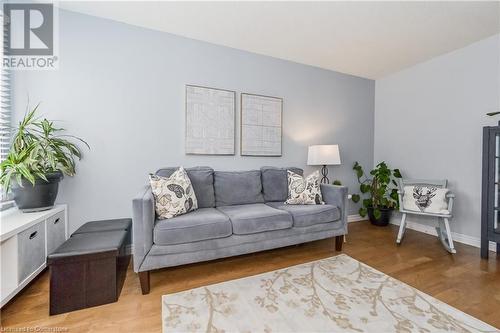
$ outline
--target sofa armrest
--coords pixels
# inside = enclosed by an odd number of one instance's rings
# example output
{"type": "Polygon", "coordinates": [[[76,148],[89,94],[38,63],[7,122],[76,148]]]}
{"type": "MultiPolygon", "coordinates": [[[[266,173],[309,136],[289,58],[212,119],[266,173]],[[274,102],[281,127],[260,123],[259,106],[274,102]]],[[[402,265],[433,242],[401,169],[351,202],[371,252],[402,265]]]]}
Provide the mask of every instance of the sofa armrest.
{"type": "Polygon", "coordinates": [[[325,203],[336,206],[341,210],[341,221],[345,229],[346,234],[347,232],[347,208],[348,188],[345,186],[341,186],[326,184],[321,184],[321,189],[323,200],[325,203]]]}
{"type": "Polygon", "coordinates": [[[133,200],[133,236],[134,258],[133,260],[134,264],[134,271],[138,272],[141,265],[145,257],[151,248],[153,243],[153,231],[155,219],[154,198],[150,186],[146,184],[141,191],[133,200]]]}

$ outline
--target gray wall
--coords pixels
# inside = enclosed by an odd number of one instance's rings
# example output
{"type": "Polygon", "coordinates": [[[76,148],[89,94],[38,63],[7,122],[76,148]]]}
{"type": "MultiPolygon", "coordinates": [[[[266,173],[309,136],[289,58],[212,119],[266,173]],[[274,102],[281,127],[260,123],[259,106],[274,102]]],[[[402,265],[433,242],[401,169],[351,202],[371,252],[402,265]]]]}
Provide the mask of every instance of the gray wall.
{"type": "Polygon", "coordinates": [[[28,95],[32,104],[42,101],[41,109],[46,117],[57,120],[71,133],[85,138],[92,147],[78,166],[77,175],[62,182],[58,202],[69,204],[70,232],[87,220],[127,216],[131,216],[131,199],[147,179],[147,174],[163,166],[183,166],[208,165],[218,169],[232,170],[257,168],[264,165],[305,167],[308,144],[339,143],[343,165],[330,168],[331,176],[352,187],[355,183],[351,167],[355,159],[368,166],[373,163],[373,135],[374,85],[373,81],[197,41],[85,15],[60,11],[60,68],[56,71],[18,72],[14,74],[13,91],[15,118],[19,119],[24,111],[28,95]],[[283,156],[278,158],[240,157],[238,149],[235,157],[189,156],[184,155],[184,84],[194,84],[273,96],[284,97],[283,129],[283,156]]]}
{"type": "MultiPolygon", "coordinates": [[[[482,138],[482,126],[496,124],[500,118],[488,118],[485,113],[499,110],[500,74],[500,45],[499,40],[500,34],[376,81],[375,142],[374,156],[376,161],[385,160],[395,167],[400,167],[405,177],[438,179],[447,178],[451,187],[457,196],[452,231],[474,237],[480,237],[480,213],[482,138]]],[[[434,222],[427,219],[413,219],[414,222],[428,224],[434,222]]]]}

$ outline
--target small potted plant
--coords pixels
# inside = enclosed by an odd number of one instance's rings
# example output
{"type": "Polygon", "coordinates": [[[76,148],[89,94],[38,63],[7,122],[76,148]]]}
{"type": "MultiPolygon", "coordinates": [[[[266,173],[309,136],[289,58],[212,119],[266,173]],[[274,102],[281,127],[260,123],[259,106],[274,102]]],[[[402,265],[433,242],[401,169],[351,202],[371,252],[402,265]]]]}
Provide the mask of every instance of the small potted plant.
{"type": "Polygon", "coordinates": [[[355,171],[360,187],[361,195],[357,194],[352,194],[352,200],[357,203],[361,200],[361,196],[365,196],[362,202],[362,206],[359,210],[359,214],[363,217],[368,216],[372,224],[379,226],[387,226],[389,222],[392,210],[399,208],[396,178],[402,178],[399,169],[390,170],[385,162],[379,163],[370,173],[371,179],[366,175],[361,165],[356,161],[352,169],[355,171]]]}
{"type": "Polygon", "coordinates": [[[0,185],[5,192],[12,191],[16,204],[21,211],[28,212],[39,211],[52,208],[57,197],[58,185],[64,174],[70,176],[75,175],[75,158],[81,159],[82,155],[80,148],[69,140],[77,140],[89,147],[87,143],[80,138],[64,134],[64,129],[54,127],[53,122],[36,116],[37,106],[32,111],[28,112],[20,122],[15,132],[7,158],[0,165],[0,185]]]}

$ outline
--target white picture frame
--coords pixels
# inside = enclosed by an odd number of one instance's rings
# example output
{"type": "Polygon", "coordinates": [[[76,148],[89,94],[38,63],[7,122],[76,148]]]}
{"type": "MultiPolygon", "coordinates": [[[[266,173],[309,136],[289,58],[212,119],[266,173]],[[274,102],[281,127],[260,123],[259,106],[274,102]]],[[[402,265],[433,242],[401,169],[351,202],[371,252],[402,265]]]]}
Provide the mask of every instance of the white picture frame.
{"type": "Polygon", "coordinates": [[[235,120],[236,92],[228,90],[192,85],[186,85],[185,96],[186,103],[185,110],[185,153],[188,155],[235,155],[235,120]]]}
{"type": "Polygon", "coordinates": [[[240,152],[242,156],[265,156],[270,157],[275,156],[277,157],[282,156],[282,128],[283,102],[283,98],[269,96],[246,93],[241,93],[240,124],[240,152]]]}

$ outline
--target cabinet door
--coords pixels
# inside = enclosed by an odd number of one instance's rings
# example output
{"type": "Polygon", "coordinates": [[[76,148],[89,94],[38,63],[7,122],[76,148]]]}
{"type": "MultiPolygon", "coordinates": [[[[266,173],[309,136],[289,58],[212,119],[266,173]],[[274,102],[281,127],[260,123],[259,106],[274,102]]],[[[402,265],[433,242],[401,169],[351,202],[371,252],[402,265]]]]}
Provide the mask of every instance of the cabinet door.
{"type": "Polygon", "coordinates": [[[488,241],[500,242],[500,126],[494,127],[483,127],[483,169],[481,221],[482,221],[481,234],[482,243],[481,250],[482,257],[486,258],[488,254],[488,241]]]}
{"type": "Polygon", "coordinates": [[[500,229],[499,225],[500,219],[500,129],[496,128],[491,131],[492,132],[490,144],[492,147],[490,148],[494,155],[490,157],[492,160],[490,163],[490,173],[492,173],[489,178],[493,180],[492,185],[492,191],[489,192],[492,198],[492,207],[493,215],[489,223],[489,232],[492,234],[500,234],[500,229]]]}
{"type": "Polygon", "coordinates": [[[63,211],[54,215],[47,219],[46,224],[47,222],[47,254],[51,254],[55,250],[65,241],[65,212],[63,211]]]}
{"type": "Polygon", "coordinates": [[[1,273],[0,285],[1,285],[0,293],[2,304],[3,306],[3,301],[17,288],[18,284],[18,248],[17,235],[15,235],[1,242],[0,247],[0,253],[1,259],[0,263],[1,267],[0,271],[1,273]]]}
{"type": "Polygon", "coordinates": [[[493,145],[494,145],[493,151],[495,152],[493,164],[494,165],[492,169],[493,173],[492,177],[490,177],[494,179],[494,184],[492,196],[493,198],[493,208],[494,212],[493,217],[493,221],[490,222],[490,232],[496,233],[500,233],[500,229],[498,226],[500,215],[500,192],[499,194],[500,188],[500,134],[498,130],[494,130],[493,133],[494,141],[493,145]]]}
{"type": "Polygon", "coordinates": [[[18,277],[19,278],[18,282],[21,283],[30,275],[45,263],[46,256],[45,249],[45,221],[38,223],[18,234],[18,251],[19,257],[18,268],[19,272],[18,277]]]}

